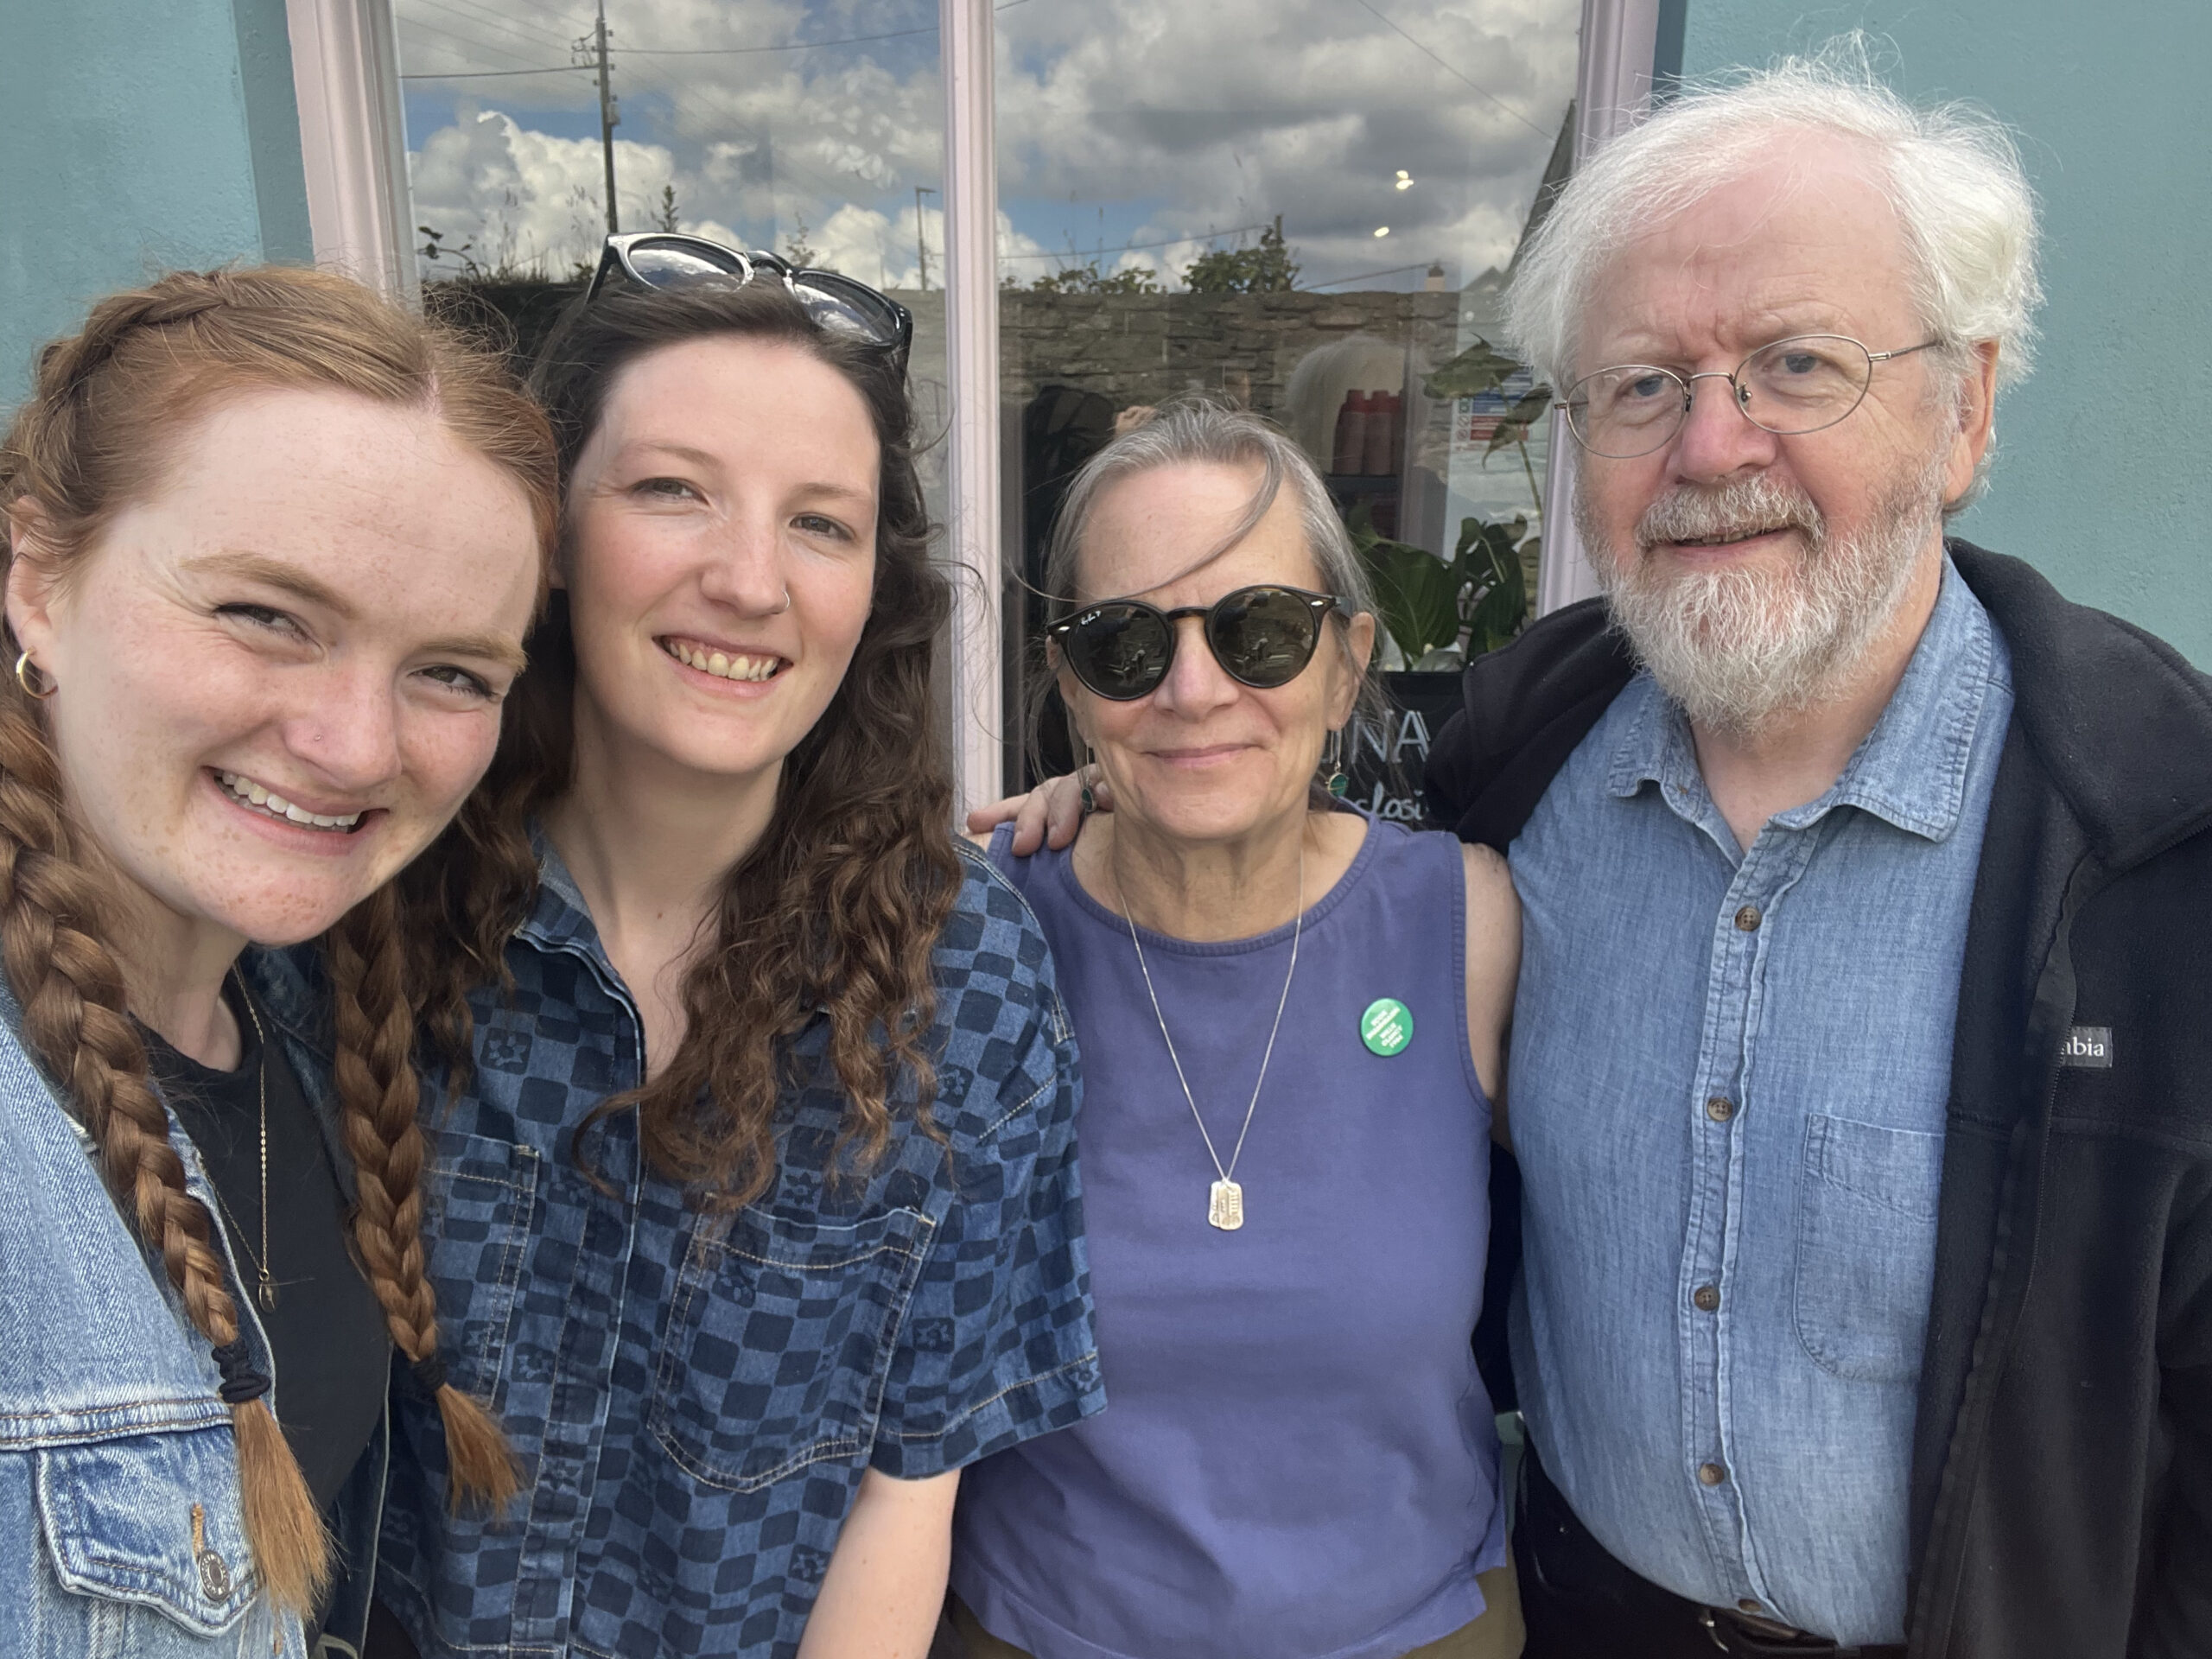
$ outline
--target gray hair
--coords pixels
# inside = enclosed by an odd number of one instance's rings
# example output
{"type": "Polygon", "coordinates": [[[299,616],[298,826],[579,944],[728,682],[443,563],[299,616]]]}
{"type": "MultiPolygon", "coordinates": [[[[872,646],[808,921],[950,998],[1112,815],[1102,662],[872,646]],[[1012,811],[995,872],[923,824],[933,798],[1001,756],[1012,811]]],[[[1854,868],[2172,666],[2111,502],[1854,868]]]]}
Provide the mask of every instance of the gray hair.
{"type": "Polygon", "coordinates": [[[1966,372],[1975,344],[1997,341],[1999,386],[2017,383],[2029,370],[2037,304],[2036,205],[2011,137],[1992,115],[1958,103],[1917,110],[1874,77],[1864,38],[1854,34],[1834,41],[1813,58],[1785,58],[1772,67],[1684,93],[1600,150],[1568,183],[1518,260],[1506,302],[1505,344],[1562,391],[1576,377],[1577,331],[1601,268],[1621,247],[1769,158],[1775,135],[1792,130],[1838,135],[1863,143],[1874,155],[1904,235],[1916,308],[1955,373],[1966,372]]]}
{"type": "Polygon", "coordinates": [[[1114,440],[1083,467],[1069,487],[1051,537],[1046,563],[1046,597],[1070,607],[1094,596],[1078,592],[1080,550],[1099,499],[1111,486],[1137,474],[1171,466],[1197,463],[1262,469],[1263,478],[1237,524],[1220,543],[1193,558],[1182,575],[1202,567],[1243,541],[1269,511],[1287,482],[1298,498],[1304,538],[1326,588],[1352,613],[1375,610],[1370,582],[1316,468],[1301,447],[1283,430],[1257,414],[1201,397],[1166,403],[1144,423],[1114,440]]]}
{"type": "MultiPolygon", "coordinates": [[[[1262,479],[1236,524],[1218,544],[1197,555],[1178,575],[1198,569],[1242,542],[1266,515],[1287,486],[1296,496],[1305,543],[1320,574],[1323,588],[1337,596],[1348,615],[1377,611],[1370,581],[1314,465],[1300,445],[1279,427],[1254,412],[1200,396],[1165,403],[1144,423],[1116,438],[1083,466],[1070,486],[1051,536],[1046,559],[1044,598],[1063,608],[1097,596],[1081,592],[1079,564],[1083,544],[1100,499],[1110,486],[1135,475],[1172,465],[1202,464],[1260,468],[1262,479]]],[[[1378,722],[1385,706],[1370,658],[1351,726],[1378,722]]]]}

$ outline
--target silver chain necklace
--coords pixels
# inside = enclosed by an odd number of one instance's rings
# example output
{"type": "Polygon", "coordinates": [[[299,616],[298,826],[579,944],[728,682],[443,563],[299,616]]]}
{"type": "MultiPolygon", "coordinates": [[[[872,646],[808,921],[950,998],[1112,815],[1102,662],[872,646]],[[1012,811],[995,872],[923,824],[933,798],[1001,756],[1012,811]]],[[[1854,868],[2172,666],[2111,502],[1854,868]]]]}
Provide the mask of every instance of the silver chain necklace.
{"type": "Polygon", "coordinates": [[[1224,1166],[1194,1099],[1172,1039],[1145,958],[1141,939],[1110,854],[1108,861],[1116,891],[1159,1027],[1192,1116],[1198,1128],[1217,1175],[1210,1190],[1207,1219],[1213,1227],[1224,1230],[1238,1230],[1244,1222],[1242,1187],[1233,1178],[1268,1071],[1297,964],[1303,919],[1304,834],[1301,828],[1296,915],[1289,966],[1254,1089],[1228,1164],[1224,1166]]]}

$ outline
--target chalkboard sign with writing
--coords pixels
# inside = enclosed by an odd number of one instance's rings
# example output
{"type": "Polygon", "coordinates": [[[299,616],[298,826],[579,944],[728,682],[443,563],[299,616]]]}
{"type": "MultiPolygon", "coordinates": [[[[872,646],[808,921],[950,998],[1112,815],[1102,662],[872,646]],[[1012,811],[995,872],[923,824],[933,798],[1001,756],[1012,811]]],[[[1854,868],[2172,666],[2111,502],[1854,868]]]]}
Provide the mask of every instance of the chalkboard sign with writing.
{"type": "Polygon", "coordinates": [[[1427,759],[1436,734],[1462,704],[1459,672],[1400,671],[1382,675],[1389,706],[1383,730],[1363,729],[1347,757],[1345,769],[1351,781],[1344,798],[1380,817],[1422,829],[1439,827],[1429,818],[1421,791],[1427,759]]]}

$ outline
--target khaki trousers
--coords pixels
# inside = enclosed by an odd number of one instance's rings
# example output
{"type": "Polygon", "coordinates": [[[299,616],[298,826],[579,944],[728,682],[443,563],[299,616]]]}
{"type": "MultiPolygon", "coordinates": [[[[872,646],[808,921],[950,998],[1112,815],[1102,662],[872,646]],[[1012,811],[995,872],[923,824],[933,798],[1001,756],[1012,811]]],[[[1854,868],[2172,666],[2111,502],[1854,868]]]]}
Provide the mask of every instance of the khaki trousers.
{"type": "MultiPolygon", "coordinates": [[[[1407,1653],[1402,1659],[1519,1659],[1525,1636],[1514,1568],[1509,1564],[1479,1575],[1478,1581],[1487,1604],[1484,1613],[1473,1622],[1445,1637],[1407,1653]]],[[[948,1608],[950,1624],[965,1647],[966,1659],[1031,1659],[1026,1652],[986,1631],[963,1602],[953,1597],[948,1608]]]]}

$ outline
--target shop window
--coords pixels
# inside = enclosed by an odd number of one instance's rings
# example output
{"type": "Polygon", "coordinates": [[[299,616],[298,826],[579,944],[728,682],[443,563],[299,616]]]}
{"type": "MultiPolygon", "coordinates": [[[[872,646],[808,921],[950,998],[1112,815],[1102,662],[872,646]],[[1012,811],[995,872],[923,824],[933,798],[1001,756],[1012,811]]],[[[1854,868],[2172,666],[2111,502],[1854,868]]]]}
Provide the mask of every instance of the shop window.
{"type": "MultiPolygon", "coordinates": [[[[1455,664],[1508,636],[1532,610],[1554,478],[1547,391],[1497,350],[1498,300],[1516,247],[1574,156],[1577,67],[1590,105],[1630,112],[1648,85],[1649,0],[1001,0],[994,6],[1002,550],[1007,671],[1002,724],[1011,782],[1029,772],[1027,706],[1039,689],[1041,552],[1067,478],[1135,410],[1195,391],[1255,408],[1292,431],[1315,462],[1383,589],[1384,660],[1402,706],[1390,729],[1361,736],[1361,798],[1403,816],[1455,664]]],[[[613,0],[555,11],[525,0],[393,0],[409,188],[407,252],[431,308],[505,329],[524,360],[592,264],[607,229],[677,228],[823,264],[889,290],[916,314],[913,374],[925,441],[947,429],[945,67],[933,0],[701,4],[695,0],[613,0]]],[[[959,650],[992,661],[947,664],[946,707],[959,673],[982,685],[995,678],[995,623],[955,635],[959,650]]],[[[944,447],[923,454],[935,516],[948,518],[944,447]]],[[[1059,721],[1045,720],[1043,765],[1067,763],[1059,721]]],[[[1567,561],[1552,560],[1543,580],[1556,603],[1567,561]]],[[[1564,513],[1548,538],[1572,550],[1564,513]]]]}
{"type": "MultiPolygon", "coordinates": [[[[871,0],[871,4],[696,4],[689,0],[617,0],[550,8],[538,0],[395,0],[415,266],[429,307],[462,320],[502,319],[524,362],[594,265],[607,231],[680,230],[837,270],[890,292],[916,315],[912,365],[925,439],[935,439],[945,425],[942,88],[934,0],[871,0]]],[[[943,518],[942,449],[932,445],[923,460],[937,517],[943,518]]]]}
{"type": "MultiPolygon", "coordinates": [[[[1465,654],[1497,643],[1530,613],[1544,522],[1549,394],[1495,349],[1503,278],[1550,181],[1563,179],[1571,153],[1580,0],[1325,4],[1298,0],[1094,0],[1001,8],[997,88],[1002,410],[1020,427],[1020,474],[1003,532],[1018,590],[1027,704],[1040,694],[1043,550],[1069,475],[1124,423],[1163,400],[1195,391],[1252,408],[1288,429],[1318,467],[1383,590],[1385,668],[1431,671],[1395,681],[1402,705],[1390,730],[1365,734],[1358,784],[1364,803],[1409,816],[1411,795],[1385,761],[1417,762],[1465,654]]],[[[1052,772],[1071,762],[1062,721],[1046,714],[1035,763],[1052,772]]]]}

